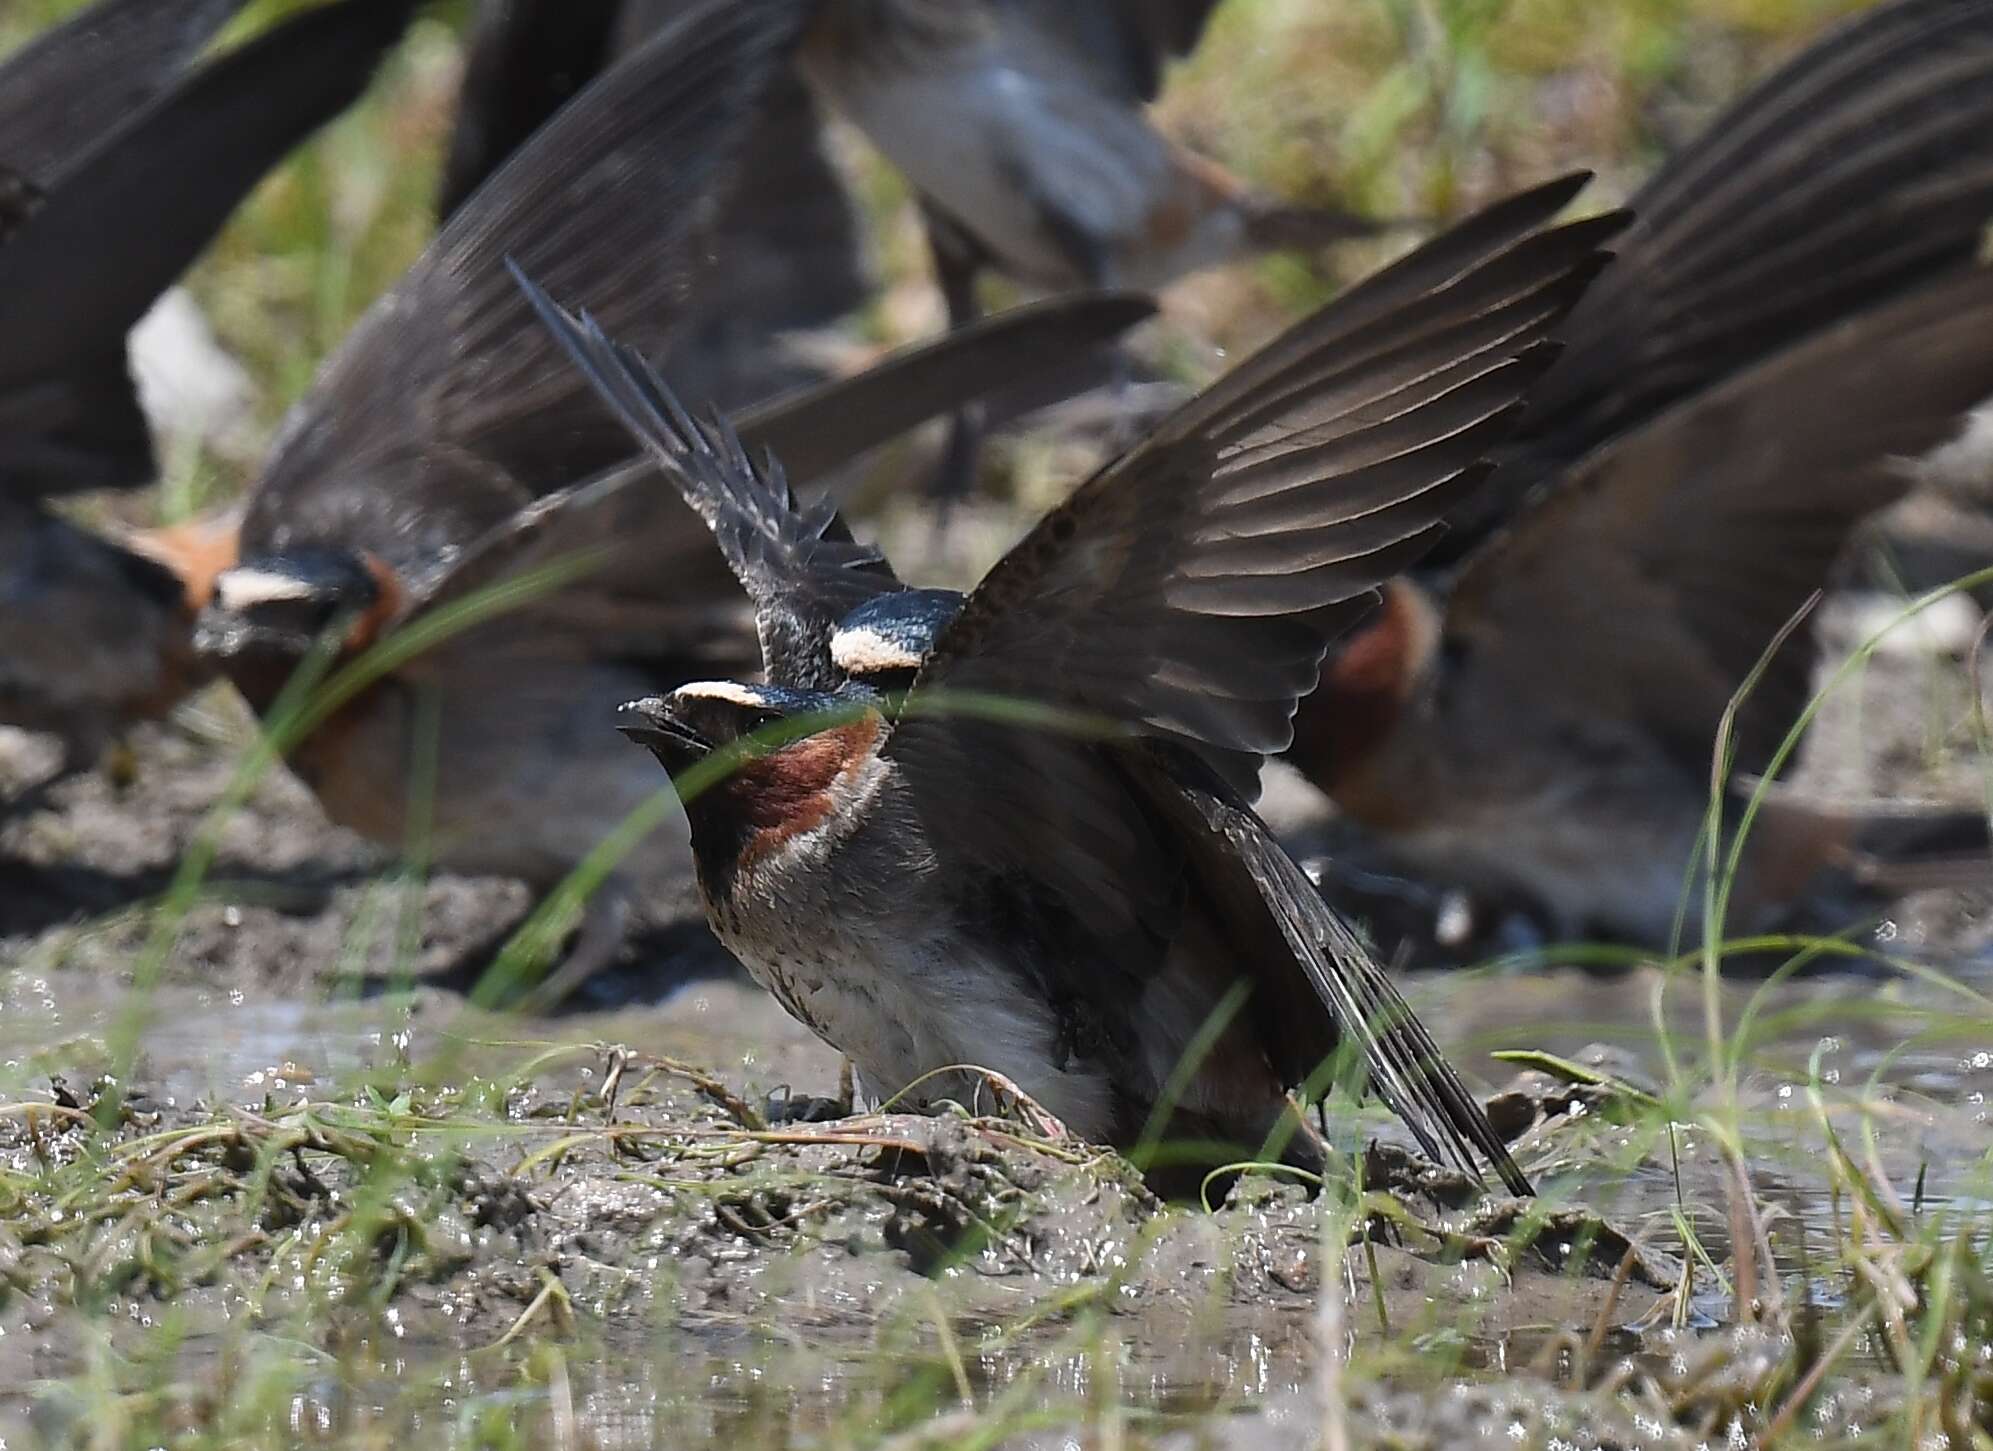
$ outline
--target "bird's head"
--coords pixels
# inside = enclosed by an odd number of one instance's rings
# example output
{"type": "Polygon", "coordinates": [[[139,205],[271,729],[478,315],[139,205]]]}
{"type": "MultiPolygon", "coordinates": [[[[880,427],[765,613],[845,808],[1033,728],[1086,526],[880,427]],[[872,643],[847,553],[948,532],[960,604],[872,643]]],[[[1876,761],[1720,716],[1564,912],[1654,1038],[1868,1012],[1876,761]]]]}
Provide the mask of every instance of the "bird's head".
{"type": "Polygon", "coordinates": [[[375,642],[401,609],[406,595],[396,574],[386,563],[364,552],[326,546],[249,559],[216,575],[210,599],[197,617],[195,650],[231,679],[257,709],[266,709],[299,665],[330,632],[340,659],[356,656],[375,642]]]}
{"type": "Polygon", "coordinates": [[[863,689],[827,693],[737,682],[693,682],[662,695],[623,705],[617,724],[624,735],[650,751],[673,778],[687,809],[696,853],[709,882],[730,875],[740,864],[769,854],[861,804],[877,775],[878,747],[886,733],[877,697],[863,689]],[[710,765],[711,776],[696,773],[700,765],[710,765]]]}

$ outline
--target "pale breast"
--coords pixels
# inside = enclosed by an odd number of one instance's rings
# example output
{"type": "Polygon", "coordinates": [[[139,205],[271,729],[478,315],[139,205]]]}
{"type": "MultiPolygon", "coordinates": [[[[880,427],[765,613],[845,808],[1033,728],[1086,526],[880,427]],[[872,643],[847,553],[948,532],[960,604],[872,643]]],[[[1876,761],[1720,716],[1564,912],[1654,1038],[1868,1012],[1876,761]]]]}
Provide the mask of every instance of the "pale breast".
{"type": "Polygon", "coordinates": [[[1029,978],[989,945],[963,937],[930,865],[861,831],[825,844],[821,852],[753,868],[737,878],[727,901],[706,903],[716,935],[795,1018],[849,1058],[877,1101],[908,1091],[904,1102],[917,1108],[944,1099],[993,1108],[990,1086],[982,1076],[942,1071],[969,1064],[1002,1074],[1083,1137],[1105,1139],[1114,1129],[1112,1088],[1097,1066],[1075,1061],[1061,1046],[1058,1015],[1031,990],[1029,978]]]}

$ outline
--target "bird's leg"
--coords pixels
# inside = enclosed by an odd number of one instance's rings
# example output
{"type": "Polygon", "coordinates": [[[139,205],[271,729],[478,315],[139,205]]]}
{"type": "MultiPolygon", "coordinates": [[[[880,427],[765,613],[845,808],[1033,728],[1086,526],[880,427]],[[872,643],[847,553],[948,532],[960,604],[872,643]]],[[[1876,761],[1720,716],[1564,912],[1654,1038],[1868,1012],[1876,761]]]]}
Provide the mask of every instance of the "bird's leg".
{"type": "Polygon", "coordinates": [[[614,962],[627,938],[632,912],[632,894],[627,884],[612,876],[589,898],[569,949],[556,967],[527,993],[520,1006],[527,1012],[543,1012],[558,1006],[602,970],[614,962]]]}
{"type": "Polygon", "coordinates": [[[837,1095],[833,1098],[794,1094],[785,1088],[768,1096],[764,1104],[764,1116],[770,1124],[827,1123],[851,1117],[855,1111],[856,1100],[853,1063],[848,1057],[841,1057],[837,1095]]]}
{"type": "MultiPolygon", "coordinates": [[[[939,288],[943,296],[950,332],[971,325],[983,316],[976,291],[978,279],[989,258],[987,252],[971,234],[923,198],[922,209],[939,288]]],[[[950,507],[969,495],[975,485],[986,426],[985,410],[980,402],[966,404],[952,416],[945,451],[929,486],[929,498],[939,509],[944,523],[950,507]]]]}

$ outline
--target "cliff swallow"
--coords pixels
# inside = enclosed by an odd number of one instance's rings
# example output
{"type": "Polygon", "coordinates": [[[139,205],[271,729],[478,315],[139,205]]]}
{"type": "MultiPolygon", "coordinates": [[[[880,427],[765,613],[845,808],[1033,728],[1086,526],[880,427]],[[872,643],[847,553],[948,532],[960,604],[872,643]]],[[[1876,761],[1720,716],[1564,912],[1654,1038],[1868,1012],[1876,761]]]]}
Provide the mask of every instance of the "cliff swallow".
{"type": "MultiPolygon", "coordinates": [[[[684,783],[700,892],[715,931],[788,1010],[852,1060],[870,1093],[916,1104],[977,1096],[975,1065],[1001,1075],[1082,1137],[1129,1146],[1153,1141],[1164,1119],[1200,1165],[1252,1155],[1293,1122],[1285,1090],[1309,1083],[1344,1046],[1429,1153],[1473,1170],[1477,1151],[1517,1194],[1529,1188],[1471,1097],[1390,983],[1252,812],[1262,756],[1285,746],[1295,699],[1312,687],[1327,641],[1363,612],[1368,591],[1416,558],[1449,505],[1482,478],[1481,456],[1511,428],[1527,387],[1549,362],[1545,338],[1595,273],[1619,216],[1548,227],[1582,182],[1562,181],[1493,207],[1342,296],[1193,400],[1046,518],[953,610],[900,698],[851,680],[830,654],[842,621],[902,587],[879,554],[854,542],[829,504],[798,507],[776,464],[759,465],[723,424],[695,424],[638,354],[537,299],[579,363],[708,525],[754,605],[766,683],[696,682],[625,708],[623,729],[684,783]]],[[[1302,1135],[1285,1151],[1319,1168],[1319,1145],[1302,1135]]]]}
{"type": "MultiPolygon", "coordinates": [[[[194,616],[216,576],[233,558],[232,520],[225,515],[112,540],[40,508],[0,502],[0,722],[60,737],[64,750],[63,776],[93,764],[112,741],[134,722],[161,717],[210,675],[195,655],[192,640],[194,616]]],[[[16,800],[8,810],[25,809],[26,801],[16,800]]]]}
{"type": "Polygon", "coordinates": [[[77,16],[0,67],[0,164],[23,180],[13,228],[0,245],[0,597],[7,601],[0,650],[0,720],[64,737],[68,767],[89,765],[107,739],[133,720],[160,714],[205,677],[192,652],[193,610],[233,550],[227,517],[114,542],[45,512],[44,499],[84,488],[143,484],[155,476],[151,439],[126,359],[126,334],[200,252],[255,183],[310,133],[357,98],[408,20],[413,0],[342,0],[274,27],[197,68],[191,57],[238,6],[180,0],[113,1],[77,16]]]}
{"type": "MultiPolygon", "coordinates": [[[[1380,614],[1346,641],[1297,719],[1292,760],[1418,875],[1531,907],[1553,934],[1668,944],[1709,799],[1712,756],[1725,707],[1788,619],[1825,583],[1852,529],[1903,493],[1910,476],[1892,463],[1943,444],[1993,387],[1993,279],[1975,261],[1993,206],[1993,5],[1983,0],[1916,0],[1877,9],[1826,37],[1745,97],[1639,192],[1613,268],[1577,307],[1562,334],[1569,347],[1537,392],[1488,492],[1467,503],[1443,547],[1455,571],[1392,583],[1380,614]]],[[[1859,816],[1783,804],[1765,815],[1732,903],[1731,927],[1756,931],[1804,896],[1864,826],[1859,816]]],[[[1780,652],[1736,719],[1736,770],[1760,772],[1809,697],[1815,655],[1800,638],[1780,652]]]]}
{"type": "MultiPolygon", "coordinates": [[[[803,72],[826,101],[855,123],[912,184],[923,200],[940,284],[952,325],[977,316],[976,280],[986,266],[1047,289],[1130,287],[1153,291],[1192,271],[1266,250],[1315,248],[1378,231],[1378,225],[1335,209],[1292,206],[1261,197],[1214,163],[1175,144],[1154,128],[1144,109],[1158,92],[1166,62],[1195,48],[1216,0],[911,0],[841,0],[820,6],[800,54],[803,72]]],[[[956,492],[971,482],[979,425],[971,413],[960,420],[938,486],[956,492]]]]}
{"type": "MultiPolygon", "coordinates": [[[[663,340],[702,281],[706,232],[763,83],[782,63],[786,6],[710,0],[578,96],[475,193],[406,277],[364,317],[287,425],[246,507],[239,566],[219,578],[198,644],[259,711],[269,711],[318,638],[331,630],[345,662],[392,636],[405,640],[477,591],[580,556],[598,566],[569,585],[395,665],[299,742],[290,759],[332,819],[390,847],[410,846],[410,822],[429,821],[428,858],[449,869],[514,876],[545,892],[563,880],[616,824],[659,794],[652,770],[593,728],[612,703],[719,669],[747,668],[752,652],[736,589],[703,529],[630,455],[629,438],[560,357],[503,267],[508,255],[555,273],[644,335],[663,340]]],[[[1150,312],[1140,299],[1104,298],[1048,306],[959,336],[861,377],[737,414],[742,430],[763,444],[799,449],[813,478],[905,428],[1007,380],[1038,356],[1112,337],[1150,312]]],[[[669,823],[643,840],[594,899],[553,993],[579,982],[620,948],[631,899],[691,892],[683,823],[669,823]]]]}

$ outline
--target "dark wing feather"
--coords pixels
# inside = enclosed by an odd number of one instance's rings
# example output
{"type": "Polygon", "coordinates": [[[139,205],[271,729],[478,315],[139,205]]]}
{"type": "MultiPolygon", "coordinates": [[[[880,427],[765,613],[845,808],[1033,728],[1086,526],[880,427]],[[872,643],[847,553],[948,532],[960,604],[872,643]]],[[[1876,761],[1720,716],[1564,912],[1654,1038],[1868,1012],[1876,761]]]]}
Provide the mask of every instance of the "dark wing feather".
{"type": "Polygon", "coordinates": [[[608,64],[621,6],[620,0],[482,0],[469,35],[457,113],[438,195],[438,215],[446,222],[496,169],[608,64]]]}
{"type": "Polygon", "coordinates": [[[18,170],[0,163],[0,246],[4,244],[23,227],[39,207],[43,198],[42,190],[18,170]]]}
{"type": "Polygon", "coordinates": [[[796,484],[814,481],[894,435],[963,404],[1036,379],[1050,360],[1067,360],[1153,316],[1154,302],[1135,293],[1055,298],[1017,308],[957,330],[933,342],[902,349],[856,375],[806,388],[734,413],[731,418],[750,454],[773,453],[796,484]]]}
{"type": "Polygon", "coordinates": [[[247,0],[101,0],[33,39],[0,66],[0,163],[44,186],[79,157],[171,89],[202,49],[247,0]]]}
{"type": "MultiPolygon", "coordinates": [[[[415,0],[341,0],[280,25],[208,64],[157,103],[108,135],[91,153],[63,170],[32,217],[0,252],[0,398],[25,390],[41,394],[46,430],[90,432],[107,395],[125,394],[114,415],[128,421],[138,413],[130,382],[122,378],[124,337],[156,299],[198,255],[257,181],[308,135],[355,100],[405,25],[415,0]]],[[[149,447],[102,451],[116,466],[50,470],[37,478],[37,489],[140,483],[150,476],[149,447]]],[[[16,454],[33,446],[17,433],[4,447],[16,454]]]]}
{"type": "MultiPolygon", "coordinates": [[[[732,673],[752,672],[758,663],[750,611],[704,528],[671,491],[661,487],[651,463],[642,459],[534,500],[477,541],[411,601],[400,623],[408,623],[490,588],[520,585],[530,590],[531,628],[538,639],[567,638],[577,651],[598,659],[707,661],[732,673]]],[[[516,608],[505,615],[501,629],[519,629],[516,608]]]]}
{"type": "MultiPolygon", "coordinates": [[[[1427,1155],[1477,1177],[1476,1153],[1493,1166],[1511,1193],[1525,1196],[1533,1192],[1478,1104],[1384,971],[1251,809],[1199,785],[1181,773],[1160,773],[1153,789],[1179,798],[1172,815],[1189,831],[1206,834],[1210,841],[1197,854],[1204,879],[1244,878],[1213,894],[1239,912],[1239,897],[1248,890],[1254,898],[1232,925],[1242,943],[1258,935],[1247,915],[1256,908],[1272,921],[1283,945],[1340,1030],[1353,1033],[1368,1068],[1371,1087],[1411,1131],[1427,1155]]],[[[1271,1002],[1264,1038],[1276,1045],[1298,1025],[1309,1021],[1308,1004],[1271,1002]]],[[[1318,1043],[1284,1066],[1295,1082],[1312,1072],[1322,1057],[1318,1043]]]]}
{"type": "Polygon", "coordinates": [[[1435,560],[1461,560],[1547,477],[1613,436],[1640,425],[1674,403],[1846,316],[1972,264],[1993,214],[1993,0],[1901,0],[1864,13],[1815,42],[1718,117],[1694,144],[1666,164],[1629,204],[1637,219],[1615,246],[1618,261],[1573,313],[1564,331],[1566,352],[1536,392],[1513,453],[1481,496],[1457,517],[1435,560]]]}
{"type": "Polygon", "coordinates": [[[437,548],[465,547],[537,493],[595,474],[627,457],[628,438],[542,328],[503,266],[510,255],[564,295],[587,301],[607,322],[654,347],[668,335],[700,270],[714,261],[704,247],[734,152],[792,41],[799,18],[787,0],[703,0],[626,62],[609,70],[532,137],[456,215],[410,272],[360,322],[285,427],[245,520],[245,550],[259,552],[317,538],[359,545],[416,574],[429,565],[437,548]],[[439,454],[462,462],[400,513],[371,475],[439,454]],[[427,521],[418,536],[408,533],[408,513],[427,521]]]}
{"type": "MultiPolygon", "coordinates": [[[[1615,216],[1544,230],[1575,188],[1560,182],[1503,205],[1436,239],[1323,309],[1180,411],[1149,440],[1084,484],[990,572],[938,644],[915,688],[1037,701],[1186,744],[1243,794],[1254,794],[1261,756],[1286,747],[1295,700],[1314,688],[1326,645],[1368,607],[1371,589],[1418,557],[1447,510],[1484,474],[1483,457],[1507,438],[1528,385],[1549,363],[1545,340],[1603,263],[1599,246],[1622,222],[1615,216]]],[[[890,749],[905,756],[947,723],[916,719],[890,749]]]]}
{"type": "Polygon", "coordinates": [[[724,419],[694,420],[639,353],[612,340],[591,317],[572,318],[521,273],[519,284],[581,371],[705,523],[721,553],[753,604],[767,673],[779,683],[828,690],[838,684],[827,653],[830,628],[856,605],[878,594],[903,588],[877,551],[853,542],[829,498],[800,507],[780,466],[771,456],[757,465],[724,419]]]}
{"type": "MultiPolygon", "coordinates": [[[[747,139],[742,144],[711,245],[725,264],[705,277],[661,363],[694,408],[717,407],[729,412],[822,377],[793,346],[792,333],[827,326],[862,307],[872,295],[862,220],[828,151],[820,113],[796,69],[787,67],[769,80],[747,139]]],[[[696,0],[625,0],[625,36],[648,35],[696,0]]],[[[806,477],[797,462],[786,460],[795,478],[806,477]]]]}
{"type": "MultiPolygon", "coordinates": [[[[1515,702],[1549,702],[1588,717],[1635,723],[1658,736],[1690,772],[1706,772],[1717,726],[1729,699],[1783,624],[1822,586],[1856,524],[1900,495],[1908,479],[1894,461],[1924,453],[1953,435],[1964,412],[1993,394],[1993,270],[1979,269],[1857,316],[1695,398],[1597,452],[1470,562],[1451,597],[1445,629],[1462,676],[1515,702]]],[[[1738,719],[1738,766],[1761,770],[1810,694],[1815,655],[1801,636],[1781,653],[1738,719]]]]}

